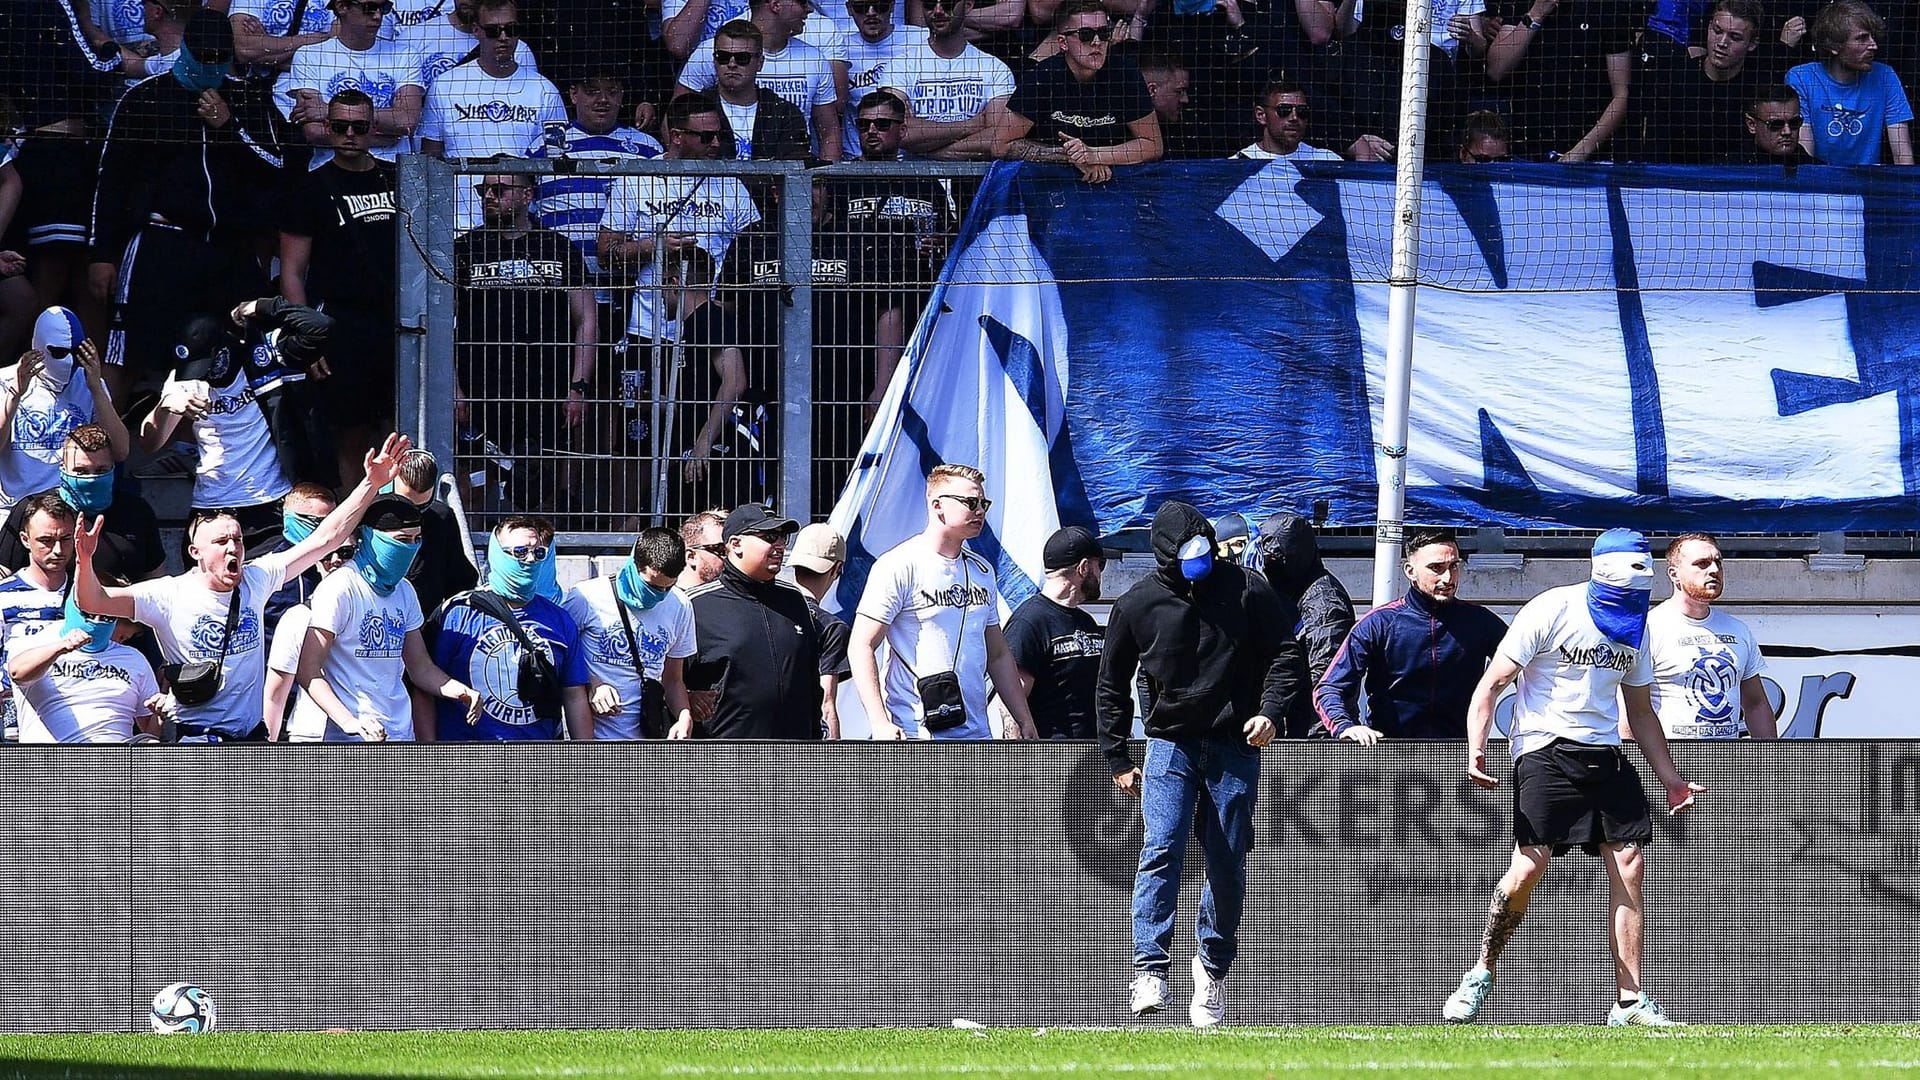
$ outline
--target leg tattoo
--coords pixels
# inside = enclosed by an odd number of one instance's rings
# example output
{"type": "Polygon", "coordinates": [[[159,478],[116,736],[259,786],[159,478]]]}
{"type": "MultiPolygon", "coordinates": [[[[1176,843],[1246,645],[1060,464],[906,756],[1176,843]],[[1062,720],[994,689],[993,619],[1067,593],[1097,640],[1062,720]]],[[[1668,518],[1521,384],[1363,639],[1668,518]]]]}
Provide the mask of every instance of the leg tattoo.
{"type": "Polygon", "coordinates": [[[1503,889],[1496,889],[1489,909],[1486,927],[1483,937],[1483,961],[1490,970],[1497,962],[1524,917],[1526,907],[1515,905],[1512,897],[1503,889]]]}

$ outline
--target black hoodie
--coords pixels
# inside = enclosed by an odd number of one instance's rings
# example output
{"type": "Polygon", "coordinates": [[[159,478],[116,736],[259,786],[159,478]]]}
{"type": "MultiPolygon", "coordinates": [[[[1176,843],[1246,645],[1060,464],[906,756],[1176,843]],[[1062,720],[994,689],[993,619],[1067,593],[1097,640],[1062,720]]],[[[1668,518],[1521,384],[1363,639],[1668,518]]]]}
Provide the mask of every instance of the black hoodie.
{"type": "MultiPolygon", "coordinates": [[[[1281,513],[1270,516],[1261,524],[1256,540],[1264,574],[1277,593],[1294,604],[1300,617],[1295,631],[1305,651],[1309,679],[1315,684],[1323,677],[1355,623],[1355,608],[1344,586],[1324,566],[1317,549],[1315,530],[1307,519],[1298,515],[1281,513]]],[[[1316,727],[1310,698],[1297,702],[1296,712],[1286,720],[1284,734],[1292,738],[1325,731],[1316,727]]]]}
{"type": "Polygon", "coordinates": [[[1302,650],[1291,634],[1296,613],[1261,577],[1216,557],[1212,571],[1198,582],[1187,582],[1180,571],[1179,547],[1194,536],[1205,536],[1211,552],[1215,533],[1206,519],[1192,505],[1171,501],[1160,505],[1151,530],[1158,571],[1131,587],[1111,608],[1099,677],[1097,708],[1103,748],[1116,775],[1134,767],[1127,742],[1133,719],[1132,685],[1137,667],[1145,673],[1152,703],[1144,723],[1150,738],[1183,739],[1206,738],[1244,739],[1244,724],[1255,715],[1265,715],[1278,726],[1310,692],[1302,650]]]}

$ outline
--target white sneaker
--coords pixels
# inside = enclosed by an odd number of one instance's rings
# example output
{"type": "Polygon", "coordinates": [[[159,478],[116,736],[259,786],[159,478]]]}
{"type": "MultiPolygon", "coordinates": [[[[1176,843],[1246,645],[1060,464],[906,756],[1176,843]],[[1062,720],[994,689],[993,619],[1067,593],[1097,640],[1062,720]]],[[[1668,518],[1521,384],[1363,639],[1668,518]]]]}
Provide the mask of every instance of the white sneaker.
{"type": "Polygon", "coordinates": [[[1216,979],[1207,970],[1198,955],[1193,958],[1192,966],[1195,988],[1190,1007],[1190,1021],[1195,1028],[1203,1028],[1214,1026],[1225,1020],[1225,1001],[1224,978],[1216,979]]]}
{"type": "Polygon", "coordinates": [[[1467,1023],[1475,1019],[1492,987],[1494,979],[1491,972],[1477,967],[1464,975],[1459,986],[1443,1006],[1443,1018],[1450,1023],[1467,1023]]]}
{"type": "Polygon", "coordinates": [[[1634,1003],[1624,1006],[1616,1004],[1611,1008],[1608,1019],[1608,1026],[1684,1026],[1668,1017],[1658,1002],[1651,996],[1642,991],[1634,1003]]]}
{"type": "Polygon", "coordinates": [[[1134,1016],[1143,1016],[1162,1011],[1167,1005],[1167,983],[1165,975],[1155,972],[1141,972],[1130,983],[1130,1009],[1134,1016]]]}

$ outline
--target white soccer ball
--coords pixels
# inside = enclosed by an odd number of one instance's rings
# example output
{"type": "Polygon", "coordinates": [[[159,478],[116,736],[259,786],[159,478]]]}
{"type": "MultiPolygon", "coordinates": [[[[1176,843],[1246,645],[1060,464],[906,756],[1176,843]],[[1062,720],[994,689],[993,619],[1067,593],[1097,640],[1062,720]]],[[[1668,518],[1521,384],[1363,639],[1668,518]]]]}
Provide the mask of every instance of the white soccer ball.
{"type": "Polygon", "coordinates": [[[201,986],[180,981],[165,987],[156,994],[152,1002],[150,1018],[153,1031],[162,1034],[211,1032],[216,1025],[216,1010],[214,1000],[201,986]]]}

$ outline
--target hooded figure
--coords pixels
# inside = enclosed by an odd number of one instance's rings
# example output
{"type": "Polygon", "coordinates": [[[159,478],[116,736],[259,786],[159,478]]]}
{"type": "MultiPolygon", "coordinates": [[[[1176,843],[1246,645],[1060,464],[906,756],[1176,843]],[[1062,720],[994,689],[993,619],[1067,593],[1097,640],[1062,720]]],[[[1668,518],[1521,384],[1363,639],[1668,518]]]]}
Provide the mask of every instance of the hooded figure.
{"type": "Polygon", "coordinates": [[[1640,649],[1643,641],[1653,579],[1652,562],[1649,543],[1640,532],[1617,527],[1602,534],[1592,547],[1592,570],[1588,586],[1587,607],[1595,626],[1611,641],[1632,649],[1640,649]]]}
{"type": "MultiPolygon", "coordinates": [[[[1267,518],[1261,525],[1257,542],[1261,569],[1277,593],[1296,604],[1301,618],[1295,632],[1306,652],[1308,673],[1312,683],[1319,683],[1355,624],[1355,611],[1349,595],[1337,578],[1326,570],[1318,552],[1315,529],[1306,518],[1290,513],[1278,513],[1267,518]]],[[[1287,718],[1287,734],[1292,737],[1326,733],[1316,724],[1310,702],[1303,710],[1287,718]]]]}
{"type": "Polygon", "coordinates": [[[242,305],[248,314],[237,323],[226,317],[200,314],[187,319],[176,354],[180,362],[173,377],[178,380],[206,380],[212,387],[226,389],[242,378],[251,389],[285,475],[337,488],[340,474],[331,436],[319,409],[318,391],[308,382],[308,369],[323,356],[335,320],[324,313],[274,296],[242,305]]]}
{"type": "Polygon", "coordinates": [[[0,490],[9,504],[61,484],[60,464],[67,435],[75,428],[91,422],[98,411],[94,393],[75,355],[87,336],[77,316],[67,308],[55,306],[44,309],[35,322],[31,346],[42,356],[41,368],[17,399],[11,396],[18,372],[14,365],[0,370],[0,382],[10,400],[0,415],[5,417],[6,449],[0,452],[0,490]]]}

